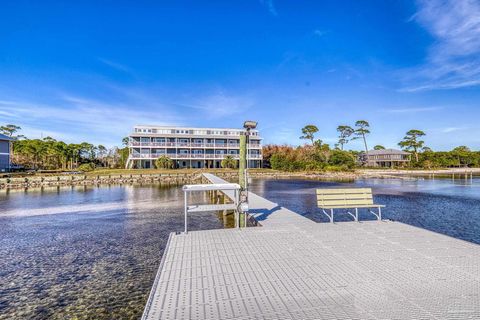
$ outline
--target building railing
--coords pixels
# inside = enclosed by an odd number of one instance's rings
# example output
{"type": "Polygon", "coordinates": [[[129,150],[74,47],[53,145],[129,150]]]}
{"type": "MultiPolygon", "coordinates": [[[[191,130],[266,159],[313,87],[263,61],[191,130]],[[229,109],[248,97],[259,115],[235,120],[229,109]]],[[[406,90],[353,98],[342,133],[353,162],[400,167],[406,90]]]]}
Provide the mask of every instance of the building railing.
{"type": "MultiPolygon", "coordinates": [[[[176,142],[144,142],[130,141],[128,145],[130,147],[179,147],[202,148],[210,148],[214,147],[219,148],[240,148],[240,144],[224,143],[188,143],[180,142],[174,143],[176,142]]],[[[261,148],[261,144],[249,144],[248,148],[261,148]]]]}
{"type": "MultiPolygon", "coordinates": [[[[223,159],[227,156],[231,156],[235,159],[239,159],[239,154],[190,154],[186,153],[186,154],[182,153],[170,154],[159,154],[151,153],[145,154],[137,153],[133,153],[129,155],[131,159],[155,159],[161,156],[166,156],[172,159],[223,159]]],[[[262,155],[258,154],[250,154],[248,158],[251,159],[262,159],[262,155]]]]}

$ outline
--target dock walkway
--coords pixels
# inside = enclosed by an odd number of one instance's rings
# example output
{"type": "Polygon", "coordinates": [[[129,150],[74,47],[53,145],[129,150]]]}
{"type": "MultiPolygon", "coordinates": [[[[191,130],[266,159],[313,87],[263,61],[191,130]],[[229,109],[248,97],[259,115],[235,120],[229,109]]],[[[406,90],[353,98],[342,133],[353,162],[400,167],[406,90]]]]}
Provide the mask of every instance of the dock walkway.
{"type": "MultiPolygon", "coordinates": [[[[480,246],[467,242],[397,222],[383,221],[328,223],[317,223],[250,192],[250,207],[262,226],[249,228],[200,231],[171,235],[144,313],[143,319],[480,319],[480,246]]],[[[220,179],[211,175],[204,175],[213,183],[225,183],[220,179]]]]}

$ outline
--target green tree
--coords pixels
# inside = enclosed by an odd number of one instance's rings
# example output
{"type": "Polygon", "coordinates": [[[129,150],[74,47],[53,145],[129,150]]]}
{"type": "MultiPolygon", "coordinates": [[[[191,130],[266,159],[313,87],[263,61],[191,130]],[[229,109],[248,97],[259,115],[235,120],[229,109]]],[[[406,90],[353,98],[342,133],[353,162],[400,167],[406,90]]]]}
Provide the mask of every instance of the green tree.
{"type": "Polygon", "coordinates": [[[170,158],[164,155],[161,156],[155,160],[155,167],[158,169],[169,169],[173,168],[173,160],[170,158]]]}
{"type": "Polygon", "coordinates": [[[337,132],[339,132],[339,137],[338,144],[340,145],[340,149],[343,150],[344,149],[344,145],[348,143],[350,137],[355,131],[353,128],[347,125],[341,125],[337,127],[337,132]]]}
{"type": "Polygon", "coordinates": [[[96,149],[97,151],[97,157],[100,162],[101,163],[103,167],[105,167],[106,161],[107,152],[107,148],[106,147],[102,145],[98,145],[96,149]]]}
{"type": "Polygon", "coordinates": [[[222,168],[226,168],[233,169],[237,168],[237,162],[232,156],[228,155],[221,161],[221,164],[222,168]]]}
{"type": "Polygon", "coordinates": [[[129,148],[127,147],[123,147],[125,148],[117,149],[118,155],[119,153],[119,158],[118,165],[119,167],[124,168],[128,159],[129,155],[129,148]]]}
{"type": "Polygon", "coordinates": [[[355,159],[351,153],[346,151],[340,150],[333,150],[329,158],[328,162],[331,166],[332,165],[344,167],[350,169],[354,167],[355,165],[355,159]]]}
{"type": "Polygon", "coordinates": [[[375,145],[373,149],[376,150],[385,150],[385,147],[381,145],[375,145]]]}
{"type": "Polygon", "coordinates": [[[451,152],[451,154],[457,159],[459,167],[460,166],[468,166],[472,164],[475,160],[473,154],[470,149],[466,146],[461,146],[454,148],[451,152]]]}
{"type": "Polygon", "coordinates": [[[312,145],[312,147],[315,143],[315,133],[316,133],[320,130],[314,125],[306,125],[306,126],[302,128],[302,137],[301,135],[300,139],[310,140],[312,145]]]}
{"type": "Polygon", "coordinates": [[[419,140],[419,138],[426,135],[423,131],[416,129],[412,129],[407,132],[405,137],[403,139],[398,145],[407,151],[411,151],[414,153],[416,162],[420,161],[419,160],[418,151],[424,146],[424,142],[423,140],[419,140]]]}
{"type": "Polygon", "coordinates": [[[81,154],[82,146],[79,144],[69,144],[67,147],[67,151],[68,157],[70,161],[70,169],[73,170],[73,168],[79,167],[78,166],[79,161],[81,154]]]}
{"type": "Polygon", "coordinates": [[[46,153],[47,149],[47,145],[42,140],[38,139],[34,139],[32,140],[26,140],[22,146],[20,150],[24,152],[24,153],[30,160],[31,167],[36,170],[42,168],[43,164],[42,160],[46,153]]]}
{"type": "Polygon", "coordinates": [[[109,153],[104,146],[98,146],[85,142],[78,144],[67,144],[62,141],[58,141],[53,138],[48,136],[42,139],[19,139],[17,134],[17,139],[13,142],[15,151],[12,155],[12,162],[22,165],[27,168],[40,169],[68,169],[72,170],[82,164],[87,163],[97,164],[102,162],[105,166],[109,161],[113,167],[117,167],[122,164],[125,166],[125,162],[128,155],[128,146],[122,149],[112,148],[109,153]]]}
{"type": "Polygon", "coordinates": [[[21,127],[16,125],[10,124],[8,124],[4,126],[0,126],[0,133],[1,133],[10,137],[15,138],[14,134],[21,129],[21,127]]]}
{"type": "Polygon", "coordinates": [[[354,133],[356,137],[353,139],[362,139],[364,143],[365,151],[368,158],[368,148],[367,144],[366,137],[370,132],[369,127],[370,129],[370,124],[365,120],[357,120],[355,124],[355,129],[354,133]]]}

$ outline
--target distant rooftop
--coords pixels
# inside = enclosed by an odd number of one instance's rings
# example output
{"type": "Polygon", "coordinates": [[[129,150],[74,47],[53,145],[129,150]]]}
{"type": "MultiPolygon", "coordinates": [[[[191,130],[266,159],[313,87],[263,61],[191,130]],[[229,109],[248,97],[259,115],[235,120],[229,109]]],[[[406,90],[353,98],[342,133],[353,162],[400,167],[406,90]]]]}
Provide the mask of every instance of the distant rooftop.
{"type": "Polygon", "coordinates": [[[381,150],[369,150],[368,153],[370,155],[382,155],[397,154],[408,155],[411,153],[396,149],[383,149],[381,150]]]}
{"type": "Polygon", "coordinates": [[[10,141],[14,140],[14,139],[8,136],[1,134],[0,135],[0,140],[5,140],[10,141]]]}
{"type": "MultiPolygon", "coordinates": [[[[134,128],[140,128],[161,129],[178,129],[199,130],[230,130],[239,131],[243,131],[246,129],[240,128],[234,128],[214,127],[198,127],[178,126],[169,126],[149,125],[135,125],[134,128]]],[[[259,131],[255,129],[251,131],[259,131]]]]}

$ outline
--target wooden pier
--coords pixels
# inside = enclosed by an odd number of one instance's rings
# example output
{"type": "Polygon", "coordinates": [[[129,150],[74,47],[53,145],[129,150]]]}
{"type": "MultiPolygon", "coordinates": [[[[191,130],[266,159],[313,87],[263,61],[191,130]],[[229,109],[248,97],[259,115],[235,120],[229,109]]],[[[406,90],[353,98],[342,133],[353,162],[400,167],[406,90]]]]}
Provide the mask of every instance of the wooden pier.
{"type": "MultiPolygon", "coordinates": [[[[480,246],[467,242],[397,222],[384,221],[326,223],[316,223],[298,214],[254,194],[250,193],[249,198],[251,211],[261,226],[246,228],[200,231],[171,234],[142,319],[480,319],[480,246]]],[[[205,173],[205,178],[214,183],[225,183],[219,178],[205,173]]]]}

